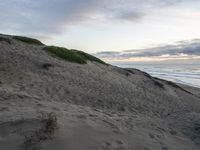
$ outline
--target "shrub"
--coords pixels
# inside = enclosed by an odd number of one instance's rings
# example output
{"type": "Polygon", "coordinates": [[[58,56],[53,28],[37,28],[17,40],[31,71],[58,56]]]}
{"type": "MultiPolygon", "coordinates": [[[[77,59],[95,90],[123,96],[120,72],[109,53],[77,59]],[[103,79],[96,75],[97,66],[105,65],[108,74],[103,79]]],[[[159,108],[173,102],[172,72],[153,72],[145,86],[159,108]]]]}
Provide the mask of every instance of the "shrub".
{"type": "Polygon", "coordinates": [[[69,50],[65,48],[52,46],[47,46],[43,49],[45,50],[52,53],[61,58],[68,61],[77,63],[82,64],[86,64],[86,63],[85,59],[74,52],[69,50]]]}
{"type": "Polygon", "coordinates": [[[11,40],[7,38],[3,37],[0,37],[0,41],[7,42],[9,44],[11,44],[11,40]]]}
{"type": "Polygon", "coordinates": [[[163,84],[159,82],[154,79],[153,80],[154,84],[160,88],[164,89],[164,85],[163,84]]]}
{"type": "Polygon", "coordinates": [[[78,54],[85,58],[86,60],[93,61],[103,64],[107,65],[105,62],[98,58],[88,54],[82,51],[74,50],[72,51],[74,51],[78,54]]]}
{"type": "Polygon", "coordinates": [[[18,36],[13,36],[13,38],[20,41],[28,44],[39,45],[45,45],[43,43],[36,39],[26,37],[18,36]]]}
{"type": "Polygon", "coordinates": [[[42,66],[42,68],[48,70],[50,68],[55,66],[49,63],[44,63],[42,66]]]}
{"type": "Polygon", "coordinates": [[[93,56],[88,54],[81,51],[73,50],[69,50],[65,48],[61,47],[50,46],[46,46],[45,48],[44,46],[44,50],[45,50],[56,55],[58,57],[71,62],[82,64],[86,64],[88,59],[90,61],[95,61],[102,64],[106,64],[106,63],[97,58],[93,56]]]}
{"type": "Polygon", "coordinates": [[[133,70],[129,69],[125,69],[127,68],[123,69],[127,71],[127,75],[129,75],[128,72],[131,74],[135,74],[135,72],[133,70]]]}

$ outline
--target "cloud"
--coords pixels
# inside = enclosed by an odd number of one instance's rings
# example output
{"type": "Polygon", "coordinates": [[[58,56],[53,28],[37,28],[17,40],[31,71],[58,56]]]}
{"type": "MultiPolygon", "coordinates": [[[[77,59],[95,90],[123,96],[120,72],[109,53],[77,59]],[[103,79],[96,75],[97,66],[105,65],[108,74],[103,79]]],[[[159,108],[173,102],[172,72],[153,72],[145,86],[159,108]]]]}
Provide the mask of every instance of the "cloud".
{"type": "Polygon", "coordinates": [[[173,45],[168,45],[150,48],[146,49],[134,50],[129,50],[118,52],[110,52],[112,51],[106,52],[101,52],[94,54],[97,56],[104,59],[111,59],[109,60],[116,59],[127,59],[145,57],[157,57],[168,58],[172,57],[176,58],[181,57],[200,56],[200,39],[194,39],[196,40],[186,41],[180,41],[173,45]]]}
{"type": "Polygon", "coordinates": [[[28,33],[57,34],[61,34],[65,29],[65,28],[91,19],[92,15],[97,14],[103,7],[98,1],[94,0],[84,0],[84,2],[81,0],[50,0],[52,1],[46,0],[41,1],[37,0],[34,1],[30,0],[12,0],[10,1],[1,1],[0,6],[0,19],[5,21],[1,21],[0,28],[5,30],[9,29],[15,31],[22,31],[28,33]]]}
{"type": "Polygon", "coordinates": [[[25,33],[28,35],[34,35],[39,37],[45,35],[49,36],[51,35],[60,34],[67,30],[69,27],[82,24],[83,23],[97,23],[102,20],[124,20],[132,22],[137,22],[142,19],[148,14],[150,9],[157,9],[161,7],[166,7],[170,5],[174,5],[178,3],[185,1],[183,0],[126,0],[64,0],[26,0],[10,0],[8,1],[4,0],[0,0],[0,18],[1,22],[0,27],[0,32],[6,32],[23,34],[25,33]]]}
{"type": "Polygon", "coordinates": [[[136,11],[131,11],[127,12],[120,12],[115,15],[114,18],[120,20],[124,20],[132,22],[136,22],[142,19],[146,14],[144,12],[136,11]]]}
{"type": "Polygon", "coordinates": [[[100,55],[116,55],[120,54],[120,52],[108,51],[101,51],[103,52],[98,52],[95,54],[100,55]]]}

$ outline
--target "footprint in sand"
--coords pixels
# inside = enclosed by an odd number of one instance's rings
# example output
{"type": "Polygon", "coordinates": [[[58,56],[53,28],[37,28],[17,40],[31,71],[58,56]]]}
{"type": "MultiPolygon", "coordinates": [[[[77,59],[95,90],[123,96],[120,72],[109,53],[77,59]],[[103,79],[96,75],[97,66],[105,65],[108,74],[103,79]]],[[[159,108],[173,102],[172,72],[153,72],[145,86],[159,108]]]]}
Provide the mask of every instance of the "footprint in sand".
{"type": "Polygon", "coordinates": [[[105,142],[102,149],[105,150],[127,150],[127,146],[125,145],[123,141],[119,140],[117,140],[113,142],[105,142]]]}

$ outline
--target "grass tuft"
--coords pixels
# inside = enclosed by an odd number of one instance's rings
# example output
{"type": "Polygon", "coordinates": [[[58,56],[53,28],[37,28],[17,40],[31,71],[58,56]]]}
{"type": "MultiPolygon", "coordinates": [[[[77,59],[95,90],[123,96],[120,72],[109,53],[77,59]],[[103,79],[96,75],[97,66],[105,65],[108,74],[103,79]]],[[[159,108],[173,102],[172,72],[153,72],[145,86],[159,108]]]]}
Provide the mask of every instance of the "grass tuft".
{"type": "Polygon", "coordinates": [[[57,118],[55,114],[54,113],[51,113],[47,114],[43,114],[41,119],[42,127],[39,129],[33,132],[32,133],[31,135],[27,136],[26,135],[23,144],[22,142],[21,149],[24,150],[28,150],[32,149],[34,150],[38,149],[38,147],[40,143],[50,139],[52,139],[52,137],[54,133],[58,128],[57,118]]]}
{"type": "Polygon", "coordinates": [[[13,38],[20,41],[28,44],[37,45],[42,45],[40,46],[45,45],[43,43],[36,39],[26,37],[20,36],[13,36],[13,38]]]}

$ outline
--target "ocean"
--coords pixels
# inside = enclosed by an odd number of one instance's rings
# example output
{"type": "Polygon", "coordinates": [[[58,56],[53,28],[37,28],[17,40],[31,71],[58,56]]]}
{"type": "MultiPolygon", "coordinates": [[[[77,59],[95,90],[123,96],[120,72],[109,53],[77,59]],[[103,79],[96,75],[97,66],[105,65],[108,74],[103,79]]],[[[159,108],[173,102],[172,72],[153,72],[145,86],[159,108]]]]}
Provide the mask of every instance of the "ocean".
{"type": "Polygon", "coordinates": [[[144,71],[148,73],[152,76],[171,81],[178,83],[189,85],[191,86],[200,88],[200,64],[127,64],[118,64],[117,66],[125,68],[136,68],[140,70],[144,71]]]}

